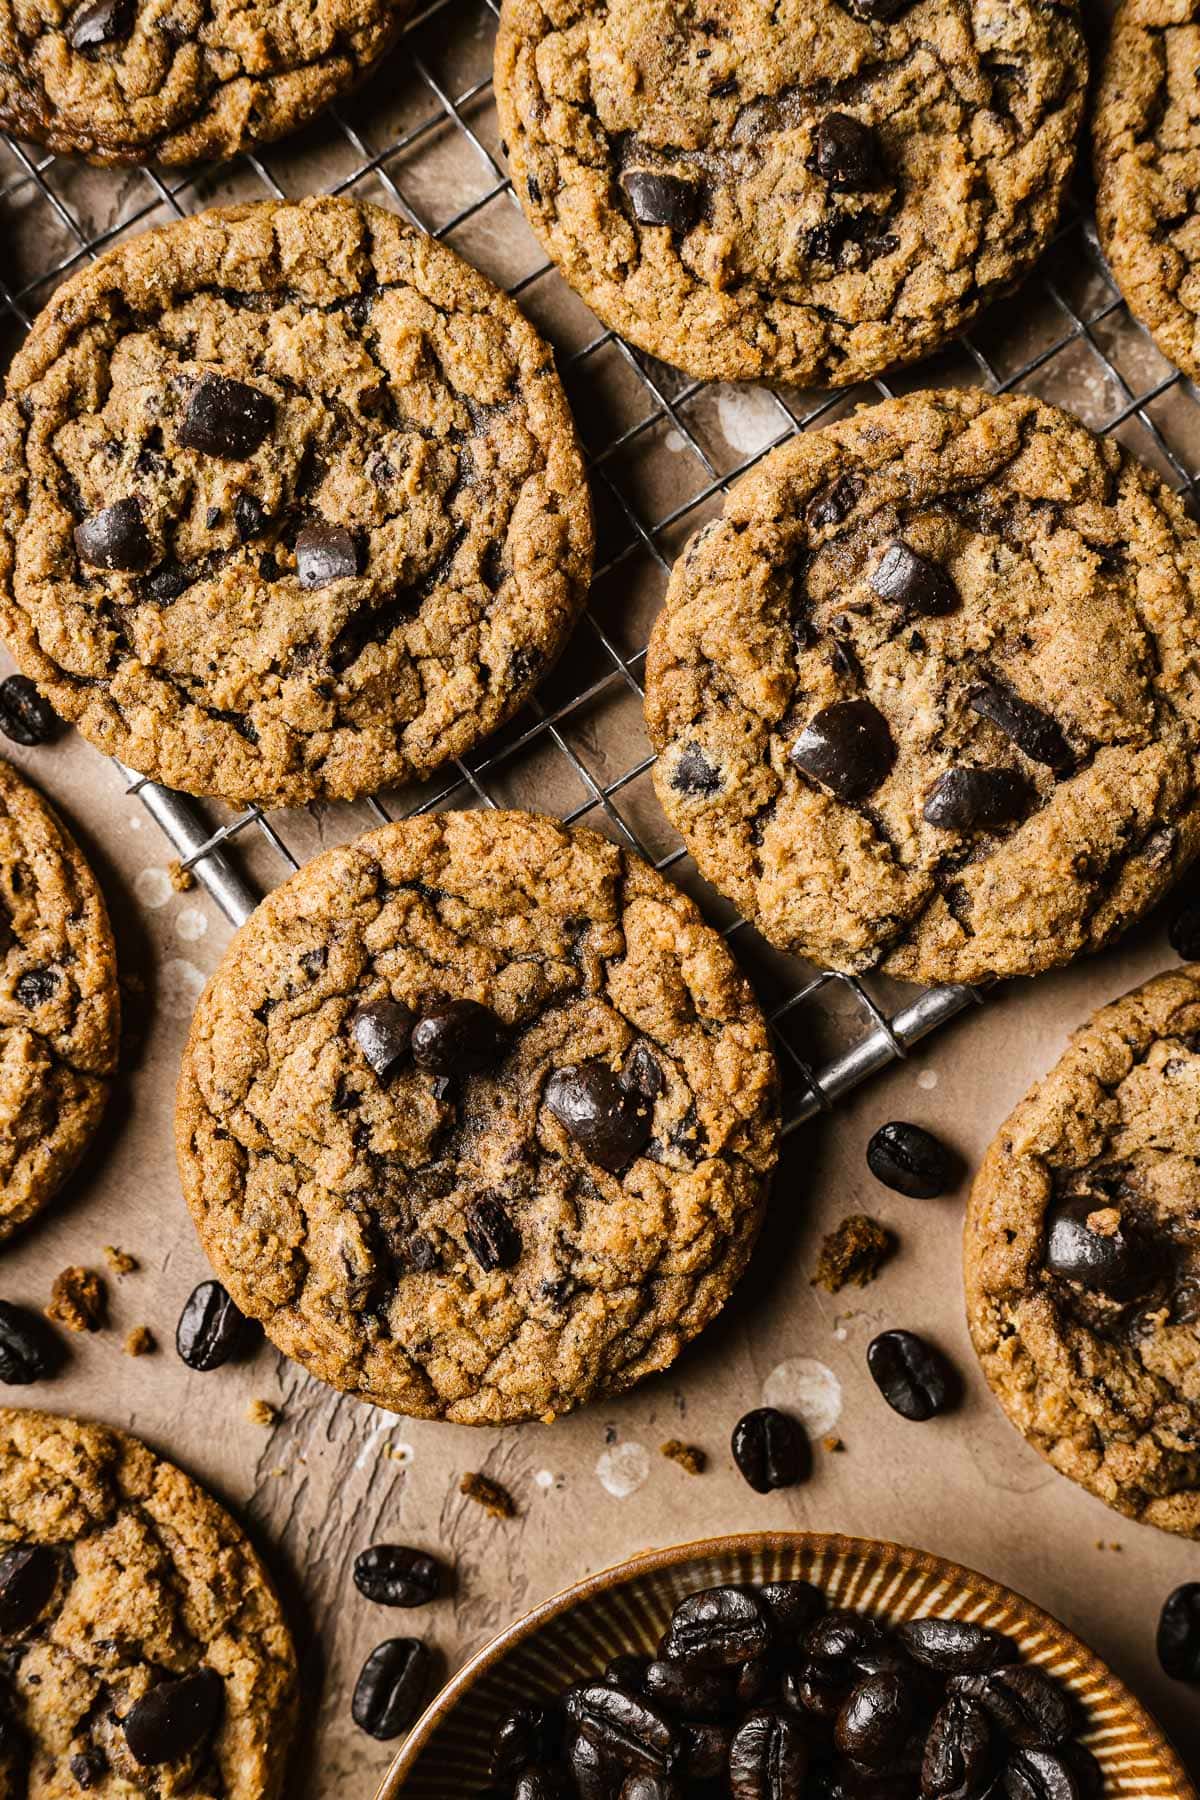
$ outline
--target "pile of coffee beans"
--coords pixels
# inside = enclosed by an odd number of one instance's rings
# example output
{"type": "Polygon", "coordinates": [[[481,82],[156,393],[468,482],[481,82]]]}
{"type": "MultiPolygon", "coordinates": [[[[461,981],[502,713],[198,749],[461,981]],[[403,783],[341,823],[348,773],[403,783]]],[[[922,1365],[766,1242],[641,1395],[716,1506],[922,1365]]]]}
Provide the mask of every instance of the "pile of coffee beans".
{"type": "Polygon", "coordinates": [[[692,1593],[678,1605],[654,1658],[621,1654],[596,1679],[578,1682],[558,1699],[525,1704],[500,1719],[494,1732],[489,1800],[782,1800],[1099,1800],[1104,1783],[1097,1763],[1076,1738],[1084,1723],[1065,1691],[1039,1667],[1019,1661],[1016,1645],[996,1631],[959,1619],[922,1618],[890,1627],[866,1612],[828,1608],[822,1592],[802,1580],[714,1588],[692,1593]]]}

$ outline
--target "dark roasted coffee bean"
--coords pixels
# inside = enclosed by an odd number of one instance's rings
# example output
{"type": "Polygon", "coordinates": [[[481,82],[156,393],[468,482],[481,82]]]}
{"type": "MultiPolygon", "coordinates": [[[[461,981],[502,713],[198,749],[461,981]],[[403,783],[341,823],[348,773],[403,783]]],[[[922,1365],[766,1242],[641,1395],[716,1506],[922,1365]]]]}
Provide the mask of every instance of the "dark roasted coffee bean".
{"type": "Polygon", "coordinates": [[[768,1617],[756,1594],[747,1589],[729,1586],[702,1590],[689,1595],[676,1607],[659,1653],[693,1668],[728,1668],[762,1654],[769,1648],[770,1632],[768,1617]]]}
{"type": "Polygon", "coordinates": [[[1010,1760],[1004,1772],[1003,1791],[1006,1800],[1083,1800],[1084,1791],[1076,1771],[1064,1757],[1042,1748],[1029,1748],[1017,1752],[1010,1760]]]}
{"type": "Polygon", "coordinates": [[[38,1621],[53,1597],[58,1586],[59,1560],[57,1552],[49,1546],[34,1544],[16,1544],[0,1552],[0,1635],[9,1636],[26,1631],[38,1621]]]}
{"type": "Polygon", "coordinates": [[[807,1631],[824,1612],[826,1604],[822,1591],[806,1581],[794,1580],[765,1583],[759,1591],[759,1600],[765,1608],[778,1635],[784,1638],[794,1638],[807,1631]]]}
{"type": "Polygon", "coordinates": [[[493,1195],[484,1195],[468,1205],[465,1211],[467,1243],[480,1267],[486,1272],[510,1268],[519,1261],[523,1247],[521,1235],[501,1201],[493,1195]]]}
{"type": "Polygon", "coordinates": [[[1054,1747],[1066,1741],[1072,1732],[1073,1716],[1070,1704],[1059,1685],[1048,1675],[1033,1665],[1020,1663],[1000,1668],[987,1675],[955,1677],[952,1682],[956,1690],[978,1700],[1007,1737],[1018,1747],[1054,1747]]]}
{"type": "Polygon", "coordinates": [[[903,1121],[892,1121],[878,1128],[867,1145],[866,1158],[871,1173],[888,1188],[912,1198],[932,1198],[940,1196],[953,1186],[957,1172],[954,1158],[938,1138],[922,1127],[903,1121]]]}
{"type": "Polygon", "coordinates": [[[224,1709],[225,1693],[223,1678],[213,1669],[203,1667],[179,1679],[163,1681],[151,1689],[127,1713],[122,1722],[125,1738],[134,1759],[145,1767],[180,1761],[200,1746],[216,1727],[224,1709]]]}
{"type": "Polygon", "coordinates": [[[602,1683],[592,1683],[575,1690],[568,1699],[568,1712],[582,1734],[592,1740],[604,1753],[625,1768],[670,1773],[682,1758],[682,1738],[667,1714],[639,1697],[602,1683]]]}
{"type": "Polygon", "coordinates": [[[696,743],[686,744],[678,757],[670,778],[670,784],[673,790],[680,793],[710,795],[719,791],[722,785],[722,778],[720,770],[696,743]]]}
{"type": "Polygon", "coordinates": [[[1150,1244],[1144,1244],[1120,1219],[1110,1231],[1090,1228],[1088,1221],[1112,1209],[1103,1197],[1085,1195],[1055,1202],[1047,1212],[1044,1266],[1053,1273],[1117,1300],[1131,1300],[1153,1282],[1158,1260],[1150,1244]]]}
{"type": "Polygon", "coordinates": [[[315,522],[305,526],[298,536],[295,548],[298,575],[302,588],[313,590],[322,588],[335,581],[358,575],[358,549],[349,530],[322,522],[315,522]]]}
{"type": "Polygon", "coordinates": [[[684,1763],[688,1777],[700,1781],[716,1779],[724,1773],[728,1765],[729,1753],[733,1735],[733,1727],[709,1722],[689,1722],[684,1724],[684,1763]]]}
{"type": "Polygon", "coordinates": [[[531,1764],[520,1771],[512,1791],[514,1800],[567,1800],[567,1789],[564,1776],[555,1768],[540,1764],[531,1764]]]}
{"type": "Polygon", "coordinates": [[[909,1420],[923,1422],[946,1410],[953,1400],[956,1383],[953,1371],[941,1352],[914,1333],[903,1330],[891,1330],[876,1337],[868,1347],[868,1368],[886,1402],[899,1414],[909,1420]]]}
{"type": "Polygon", "coordinates": [[[250,1336],[249,1323],[223,1285],[214,1279],[198,1284],[186,1301],[177,1326],[176,1351],[188,1367],[198,1372],[208,1372],[223,1366],[239,1354],[248,1343],[250,1336]]]}
{"type": "Polygon", "coordinates": [[[234,522],[239,538],[245,543],[261,534],[266,521],[266,513],[260,501],[253,495],[246,493],[238,493],[234,503],[234,522]]]}
{"type": "Polygon", "coordinates": [[[979,1704],[964,1696],[950,1695],[934,1718],[926,1740],[921,1771],[921,1800],[974,1800],[983,1794],[992,1771],[992,1736],[987,1714],[979,1704]]]}
{"type": "Polygon", "coordinates": [[[905,1621],[897,1627],[895,1634],[909,1656],[915,1661],[929,1668],[948,1674],[984,1673],[1015,1660],[1016,1647],[1009,1638],[994,1630],[965,1620],[926,1617],[905,1621]]]}
{"type": "Polygon", "coordinates": [[[832,1724],[836,1719],[847,1695],[859,1677],[852,1664],[842,1660],[819,1661],[815,1660],[785,1671],[781,1685],[781,1696],[785,1705],[799,1714],[808,1715],[832,1724]]]}
{"type": "Polygon", "coordinates": [[[602,1749],[583,1734],[578,1734],[570,1745],[567,1758],[568,1767],[580,1800],[618,1800],[622,1773],[620,1765],[614,1762],[602,1749]]]}
{"type": "Polygon", "coordinates": [[[36,747],[50,741],[60,729],[61,722],[48,702],[29,678],[16,673],[0,683],[0,731],[11,740],[25,747],[36,747]]]}
{"type": "Polygon", "coordinates": [[[178,435],[180,445],[205,455],[241,461],[251,456],[272,429],[275,413],[274,400],[262,391],[232,378],[206,373],[193,390],[178,435]]]}
{"type": "Polygon", "coordinates": [[[729,1674],[724,1670],[709,1670],[686,1667],[673,1660],[654,1659],[645,1667],[641,1682],[641,1690],[647,1699],[674,1715],[687,1719],[708,1718],[729,1711],[736,1695],[729,1674]]]}
{"type": "Polygon", "coordinates": [[[368,1064],[382,1082],[388,1082],[408,1055],[412,1039],[415,1016],[409,1007],[393,1000],[385,999],[359,1008],[353,1015],[352,1028],[358,1046],[368,1064]]]}
{"type": "MultiPolygon", "coordinates": [[[[1186,961],[1200,961],[1200,896],[1188,901],[1173,917],[1168,932],[1169,941],[1176,954],[1186,961]]],[[[0,728],[2,728],[3,715],[0,709],[0,728]]]]}
{"type": "Polygon", "coordinates": [[[352,1717],[358,1727],[376,1739],[385,1741],[396,1737],[413,1723],[421,1710],[429,1684],[432,1659],[424,1644],[414,1638],[397,1638],[380,1643],[367,1657],[357,1680],[352,1699],[352,1717]]]}
{"type": "Polygon", "coordinates": [[[621,177],[621,183],[628,194],[635,218],[642,224],[667,227],[676,232],[686,232],[694,225],[699,215],[701,195],[698,183],[669,173],[640,170],[627,170],[621,177]]]}
{"type": "Polygon", "coordinates": [[[1055,720],[999,682],[989,680],[975,687],[967,697],[972,709],[995,725],[1032,760],[1061,774],[1073,767],[1074,757],[1060,727],[1055,720]]]}
{"type": "Polygon", "coordinates": [[[128,495],[86,518],[74,529],[74,540],[79,557],[89,565],[107,570],[132,571],[145,568],[153,556],[153,548],[145,525],[140,500],[128,495]]]}
{"type": "Polygon", "coordinates": [[[928,794],[923,809],[924,820],[939,829],[961,832],[994,831],[1020,817],[1028,806],[1032,790],[1021,772],[1010,768],[963,765],[951,768],[940,776],[928,794]]]}
{"type": "Polygon", "coordinates": [[[852,1664],[859,1662],[864,1656],[877,1654],[886,1644],[888,1637],[878,1622],[869,1616],[850,1609],[840,1608],[829,1611],[812,1626],[802,1640],[801,1651],[805,1658],[823,1662],[845,1661],[852,1664]]]}
{"type": "Polygon", "coordinates": [[[913,1686],[896,1672],[868,1675],[852,1689],[837,1717],[834,1734],[836,1747],[842,1754],[870,1767],[887,1767],[898,1755],[909,1735],[914,1713],[913,1686]]]}
{"type": "Polygon", "coordinates": [[[427,1604],[437,1597],[440,1585],[440,1569],[435,1559],[427,1553],[402,1545],[378,1544],[365,1549],[357,1555],[353,1567],[353,1578],[358,1591],[369,1600],[381,1605],[410,1608],[427,1604]]]}
{"type": "Polygon", "coordinates": [[[59,990],[59,976],[53,969],[38,968],[26,972],[19,977],[14,986],[14,996],[22,1006],[33,1011],[48,1003],[59,990]]]}
{"type": "Polygon", "coordinates": [[[683,1789],[674,1778],[641,1772],[636,1772],[629,1775],[620,1788],[619,1800],[682,1800],[683,1789]]]}
{"type": "Polygon", "coordinates": [[[1060,1748],[1058,1754],[1067,1762],[1078,1781],[1082,1800],[1104,1800],[1105,1786],[1104,1774],[1094,1755],[1083,1745],[1073,1742],[1060,1748]]]}
{"type": "Polygon", "coordinates": [[[810,1470],[810,1457],[806,1435],[798,1422],[774,1408],[765,1407],[750,1411],[737,1421],[733,1429],[731,1445],[734,1461],[747,1483],[759,1494],[795,1485],[806,1477],[810,1470]]]}
{"type": "Polygon", "coordinates": [[[135,11],[133,0],[87,0],[71,14],[66,29],[67,39],[73,49],[79,52],[85,52],[128,39],[133,30],[135,11]]]}
{"type": "Polygon", "coordinates": [[[511,1779],[519,1769],[532,1762],[546,1762],[556,1754],[561,1734],[561,1717],[546,1707],[535,1704],[526,1704],[518,1707],[500,1719],[493,1735],[491,1755],[491,1776],[495,1780],[511,1779]]]}
{"type": "Polygon", "coordinates": [[[961,607],[961,596],[953,580],[943,567],[919,554],[901,540],[895,540],[888,546],[870,579],[870,586],[879,597],[902,608],[909,617],[946,615],[961,607]]]}
{"type": "Polygon", "coordinates": [[[625,1653],[612,1658],[605,1666],[603,1679],[611,1685],[622,1687],[632,1692],[641,1690],[650,1662],[649,1658],[630,1653],[625,1653]]]}
{"type": "Polygon", "coordinates": [[[1200,1682],[1200,1583],[1186,1583],[1173,1590],[1164,1603],[1160,1614],[1156,1640],[1157,1655],[1164,1672],[1176,1681],[1200,1682]]]}
{"type": "Polygon", "coordinates": [[[597,1061],[553,1071],[546,1084],[544,1096],[546,1105],[591,1161],[612,1173],[618,1173],[640,1154],[651,1136],[652,1112],[644,1097],[628,1090],[606,1064],[597,1061]]]}
{"type": "Polygon", "coordinates": [[[432,1010],[419,1019],[413,1030],[411,1044],[414,1060],[421,1067],[435,1074],[453,1076],[480,1071],[498,1060],[504,1048],[504,1032],[500,1021],[490,1008],[471,999],[459,999],[432,1010]]]}
{"type": "Polygon", "coordinates": [[[63,1359],[63,1346],[43,1318],[27,1309],[9,1302],[0,1301],[0,1383],[15,1386],[27,1385],[48,1377],[56,1371],[63,1359]]]}
{"type": "Polygon", "coordinates": [[[813,159],[816,170],[836,191],[856,191],[877,186],[882,174],[879,141],[873,129],[843,112],[832,112],[820,121],[816,133],[813,159]]]}
{"type": "Polygon", "coordinates": [[[736,1731],[730,1748],[728,1774],[730,1792],[735,1800],[802,1800],[812,1755],[805,1732],[796,1720],[786,1713],[763,1709],[749,1714],[736,1731]]]}
{"type": "Polygon", "coordinates": [[[840,701],[820,710],[808,724],[788,754],[793,765],[845,802],[862,799],[879,787],[895,761],[895,747],[885,717],[867,700],[840,701]]]}

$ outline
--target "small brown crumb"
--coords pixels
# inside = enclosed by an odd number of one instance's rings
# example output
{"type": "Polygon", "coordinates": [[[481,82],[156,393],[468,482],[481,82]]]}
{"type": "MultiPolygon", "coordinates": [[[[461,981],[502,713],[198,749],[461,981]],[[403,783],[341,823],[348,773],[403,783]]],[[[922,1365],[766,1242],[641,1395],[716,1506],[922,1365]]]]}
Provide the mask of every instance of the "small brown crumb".
{"type": "Polygon", "coordinates": [[[886,1227],[863,1213],[848,1216],[824,1239],[811,1283],[834,1295],[849,1283],[862,1288],[875,1279],[883,1265],[896,1250],[896,1238],[886,1227]]]}
{"type": "Polygon", "coordinates": [[[672,1438],[660,1444],[660,1453],[666,1458],[676,1463],[689,1475],[701,1475],[707,1466],[707,1457],[703,1448],[672,1438]]]}
{"type": "Polygon", "coordinates": [[[837,1435],[831,1433],[822,1438],[821,1443],[824,1450],[829,1453],[843,1453],[846,1447],[843,1440],[837,1435]]]}
{"type": "Polygon", "coordinates": [[[516,1505],[508,1490],[488,1476],[477,1472],[467,1472],[462,1475],[459,1485],[459,1492],[484,1508],[490,1516],[500,1519],[511,1519],[517,1515],[516,1505]]]}
{"type": "Polygon", "coordinates": [[[138,1357],[153,1353],[157,1347],[153,1333],[146,1325],[140,1325],[133,1328],[127,1333],[124,1343],[125,1353],[133,1357],[138,1357]]]}
{"type": "Polygon", "coordinates": [[[1097,1209],[1088,1215],[1086,1223],[1089,1230],[1098,1235],[1105,1237],[1111,1237],[1117,1234],[1121,1225],[1121,1215],[1119,1209],[1110,1206],[1097,1209]]]}
{"type": "Polygon", "coordinates": [[[119,1277],[135,1272],[140,1266],[136,1258],[118,1247],[106,1244],[103,1248],[103,1254],[110,1269],[119,1277]]]}
{"type": "Polygon", "coordinates": [[[59,1273],[52,1282],[51,1299],[44,1312],[47,1318],[75,1332],[93,1332],[102,1329],[107,1319],[107,1291],[103,1278],[97,1273],[79,1266],[70,1266],[59,1273]]]}
{"type": "Polygon", "coordinates": [[[192,870],[184,869],[179,859],[174,859],[168,865],[168,873],[173,889],[180,893],[189,891],[196,886],[196,878],[192,870]]]}
{"type": "Polygon", "coordinates": [[[250,1401],[247,1407],[246,1416],[249,1422],[265,1427],[270,1427],[276,1424],[280,1417],[279,1409],[266,1399],[257,1398],[250,1401]]]}

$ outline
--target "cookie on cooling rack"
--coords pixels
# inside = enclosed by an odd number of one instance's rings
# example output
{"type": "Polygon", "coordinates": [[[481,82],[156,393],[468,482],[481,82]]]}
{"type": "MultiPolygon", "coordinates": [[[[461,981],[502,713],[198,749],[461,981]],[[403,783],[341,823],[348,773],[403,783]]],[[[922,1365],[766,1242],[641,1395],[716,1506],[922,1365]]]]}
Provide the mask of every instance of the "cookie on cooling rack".
{"type": "Polygon", "coordinates": [[[1039,971],[1103,944],[1150,907],[1200,845],[1200,688],[1193,651],[1200,628],[1200,533],[1162,482],[1120,448],[1033,397],[944,390],[886,402],[789,441],[735,486],[720,517],[698,532],[677,562],[649,650],[645,702],[659,798],[704,872],[776,945],[847,973],[876,967],[913,981],[970,981],[1039,971]]]}
{"type": "Polygon", "coordinates": [[[48,805],[6,763],[0,760],[0,1242],[29,1221],[48,1202],[79,1161],[100,1120],[117,1065],[119,1002],[114,946],[103,898],[80,850],[48,805]]]}
{"type": "Polygon", "coordinates": [[[1125,300],[1163,352],[1184,374],[1200,379],[1200,238],[1195,197],[1200,181],[1200,113],[1196,101],[1196,71],[1200,63],[1200,0],[1125,0],[1114,21],[1093,115],[1093,149],[1097,190],[1096,213],[1101,244],[1125,300]]]}
{"type": "Polygon", "coordinates": [[[207,0],[75,0],[0,0],[0,127],[26,139],[103,164],[181,163],[226,157],[296,129],[361,80],[396,40],[413,0],[207,0]]]}
{"type": "Polygon", "coordinates": [[[846,385],[926,354],[963,329],[981,307],[1023,278],[1050,236],[1075,156],[1087,75],[1087,56],[1075,5],[998,0],[981,16],[964,0],[744,0],[714,7],[633,0],[504,0],[496,57],[496,97],[516,195],[549,255],[601,319],[636,345],[698,377],[846,385]]]}
{"type": "Polygon", "coordinates": [[[557,655],[586,595],[593,535],[581,454],[550,350],[511,301],[457,256],[384,210],[343,199],[217,209],[123,243],[58,290],[13,362],[0,418],[0,627],[22,668],[91,741],[141,773],[193,793],[281,804],[348,796],[426,774],[510,718],[557,655]]]}
{"type": "Polygon", "coordinates": [[[763,1017],[723,940],[651,866],[602,837],[529,814],[482,812],[414,817],[322,855],[271,894],[235,939],[196,1011],[178,1092],[177,1139],[183,1189],[210,1260],[241,1308],[261,1320],[276,1345],[325,1381],[399,1412],[480,1425],[551,1417],[665,1367],[723,1305],[754,1245],[777,1148],[777,1078],[763,1017]]]}
{"type": "Polygon", "coordinates": [[[970,1330],[987,1379],[1014,1425],[1055,1466],[1122,1513],[1168,1530],[1200,1538],[1200,1389],[1196,1380],[1200,1311],[1200,967],[1187,967],[1158,978],[1099,1011],[1073,1038],[1057,1065],[1015,1110],[990,1148],[974,1184],[965,1223],[965,1276],[970,1330]]]}

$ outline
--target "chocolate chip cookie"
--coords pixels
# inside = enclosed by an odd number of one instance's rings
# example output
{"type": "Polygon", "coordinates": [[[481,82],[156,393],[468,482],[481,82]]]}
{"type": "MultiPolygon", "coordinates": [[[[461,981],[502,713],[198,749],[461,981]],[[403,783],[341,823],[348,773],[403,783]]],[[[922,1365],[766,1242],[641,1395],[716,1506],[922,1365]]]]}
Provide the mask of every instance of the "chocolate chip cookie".
{"type": "Polygon", "coordinates": [[[1200,379],[1200,222],[1194,197],[1200,185],[1200,102],[1195,74],[1200,61],[1200,5],[1194,0],[1126,0],[1114,22],[1093,116],[1093,148],[1097,189],[1096,216],[1102,247],[1126,302],[1167,357],[1187,375],[1200,379]]]}
{"type": "Polygon", "coordinates": [[[191,792],[285,804],[353,794],[426,774],[509,719],[556,656],[585,596],[593,547],[588,493],[570,415],[548,348],[509,300],[453,253],[382,209],[345,199],[217,209],[124,243],[60,288],[14,360],[0,417],[0,626],[21,666],[91,741],[140,772],[191,792]]]}
{"type": "Polygon", "coordinates": [[[777,1146],[776,1074],[764,1023],[730,952],[689,901],[638,858],[598,835],[524,813],[478,812],[414,817],[321,855],[267,898],[236,938],[198,1006],[180,1080],[176,1135],[184,1191],[209,1258],[241,1309],[260,1319],[279,1348],[331,1384],[399,1412],[478,1425],[550,1417],[665,1367],[723,1305],[755,1242],[777,1146]]]}
{"type": "Polygon", "coordinates": [[[42,1800],[85,1792],[99,1800],[186,1796],[199,1800],[272,1800],[280,1794],[296,1713],[296,1666],[292,1643],[265,1571],[235,1521],[187,1476],[123,1432],[37,1411],[0,1410],[0,1640],[6,1678],[0,1701],[0,1793],[42,1800]]]}
{"type": "Polygon", "coordinates": [[[25,1224],[45,1205],[76,1166],[102,1115],[118,1059],[119,1001],[114,946],[104,901],[84,856],[54,813],[6,762],[0,761],[0,1243],[25,1224]]]}
{"type": "Polygon", "coordinates": [[[1032,397],[948,391],[921,393],[865,409],[778,448],[732,490],[722,515],[699,531],[676,564],[649,650],[645,704],[659,798],[706,876],[776,945],[843,972],[882,969],[905,980],[973,982],[1045,969],[1105,943],[1153,903],[1200,845],[1200,687],[1193,650],[1200,630],[1200,533],[1162,482],[1121,449],[1032,397]]]}
{"type": "Polygon", "coordinates": [[[294,130],[361,80],[396,40],[412,0],[205,0],[0,0],[0,126],[16,135],[101,164],[181,163],[226,157],[294,130]]]}
{"type": "Polygon", "coordinates": [[[1200,1538],[1200,967],[1190,966],[1158,978],[1099,1011],[1072,1039],[1061,1060],[1016,1109],[989,1150],[974,1184],[965,1225],[965,1273],[969,1327],[987,1379],[1013,1423],[1053,1465],[1122,1513],[1165,1529],[1200,1538]]]}
{"type": "Polygon", "coordinates": [[[504,0],[496,59],[497,100],[516,195],[551,258],[602,320],[637,345],[697,377],[846,385],[926,354],[962,329],[981,307],[1022,279],[1049,238],[1073,161],[1087,77],[1087,57],[1074,2],[1052,8],[1024,0],[727,0],[720,5],[694,0],[504,0]]]}

